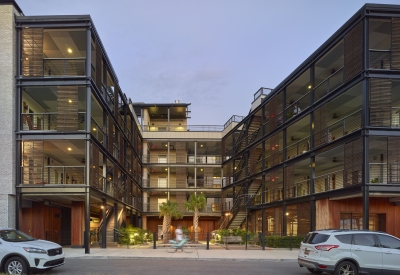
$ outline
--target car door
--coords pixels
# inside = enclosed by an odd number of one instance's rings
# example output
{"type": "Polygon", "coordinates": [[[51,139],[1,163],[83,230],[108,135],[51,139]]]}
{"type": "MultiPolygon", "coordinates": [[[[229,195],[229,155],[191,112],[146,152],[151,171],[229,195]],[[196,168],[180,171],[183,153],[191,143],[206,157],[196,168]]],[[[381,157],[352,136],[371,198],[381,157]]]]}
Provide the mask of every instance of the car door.
{"type": "Polygon", "coordinates": [[[351,249],[352,257],[359,263],[360,269],[363,273],[368,272],[374,274],[380,274],[382,267],[382,250],[379,246],[375,239],[374,234],[368,233],[354,233],[353,236],[353,244],[351,249]]]}
{"type": "Polygon", "coordinates": [[[395,275],[400,274],[400,240],[391,236],[381,234],[377,234],[378,238],[382,252],[382,274],[395,275]]]}

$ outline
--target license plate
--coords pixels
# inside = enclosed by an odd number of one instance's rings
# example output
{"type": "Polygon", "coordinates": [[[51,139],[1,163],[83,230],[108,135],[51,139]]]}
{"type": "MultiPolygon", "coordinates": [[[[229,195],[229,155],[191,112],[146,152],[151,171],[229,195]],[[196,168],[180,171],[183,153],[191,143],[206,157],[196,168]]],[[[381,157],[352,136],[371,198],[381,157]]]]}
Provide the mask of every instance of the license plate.
{"type": "Polygon", "coordinates": [[[304,253],[305,255],[309,255],[310,251],[306,249],[305,248],[304,253]]]}

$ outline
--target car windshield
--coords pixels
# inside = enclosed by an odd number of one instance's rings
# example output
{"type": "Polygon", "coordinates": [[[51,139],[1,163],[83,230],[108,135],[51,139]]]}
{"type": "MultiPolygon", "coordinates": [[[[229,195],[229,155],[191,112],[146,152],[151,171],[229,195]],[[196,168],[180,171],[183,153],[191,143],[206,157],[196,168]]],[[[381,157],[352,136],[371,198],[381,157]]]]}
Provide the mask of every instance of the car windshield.
{"type": "Polygon", "coordinates": [[[329,237],[329,235],[313,232],[313,233],[308,234],[304,240],[303,239],[303,243],[314,244],[322,243],[326,241],[329,237]]]}
{"type": "Polygon", "coordinates": [[[35,240],[34,238],[18,230],[1,230],[0,233],[0,238],[5,241],[12,242],[18,242],[31,241],[35,240]]]}

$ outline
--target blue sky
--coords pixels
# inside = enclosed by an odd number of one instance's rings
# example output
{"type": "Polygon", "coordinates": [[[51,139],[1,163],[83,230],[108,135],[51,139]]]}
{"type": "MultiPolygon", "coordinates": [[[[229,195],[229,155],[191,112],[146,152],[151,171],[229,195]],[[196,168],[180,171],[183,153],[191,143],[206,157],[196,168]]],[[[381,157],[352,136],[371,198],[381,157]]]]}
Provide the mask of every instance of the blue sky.
{"type": "MultiPolygon", "coordinates": [[[[274,88],[310,55],[356,12],[367,2],[356,0],[112,0],[70,0],[66,1],[44,0],[16,0],[25,15],[90,14],[113,66],[123,92],[135,102],[158,103],[172,103],[176,100],[190,104],[191,114],[190,125],[222,125],[233,115],[247,115],[250,109],[254,93],[261,87],[274,88]]],[[[374,0],[373,3],[400,4],[399,0],[374,0]]]]}

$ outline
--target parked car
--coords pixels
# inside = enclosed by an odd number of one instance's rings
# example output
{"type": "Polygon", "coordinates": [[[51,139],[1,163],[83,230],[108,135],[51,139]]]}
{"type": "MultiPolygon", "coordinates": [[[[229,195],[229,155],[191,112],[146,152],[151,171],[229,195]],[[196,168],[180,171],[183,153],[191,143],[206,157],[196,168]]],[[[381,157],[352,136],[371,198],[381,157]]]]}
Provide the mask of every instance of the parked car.
{"type": "Polygon", "coordinates": [[[36,239],[18,230],[9,228],[0,228],[0,259],[1,269],[7,274],[28,274],[31,269],[47,270],[64,264],[64,253],[62,248],[59,244],[49,241],[36,239]]]}
{"type": "Polygon", "coordinates": [[[298,262],[301,267],[306,267],[312,274],[320,274],[324,272],[339,275],[374,274],[400,274],[400,239],[383,232],[370,231],[366,230],[317,230],[309,233],[301,243],[298,258],[298,262]]]}

